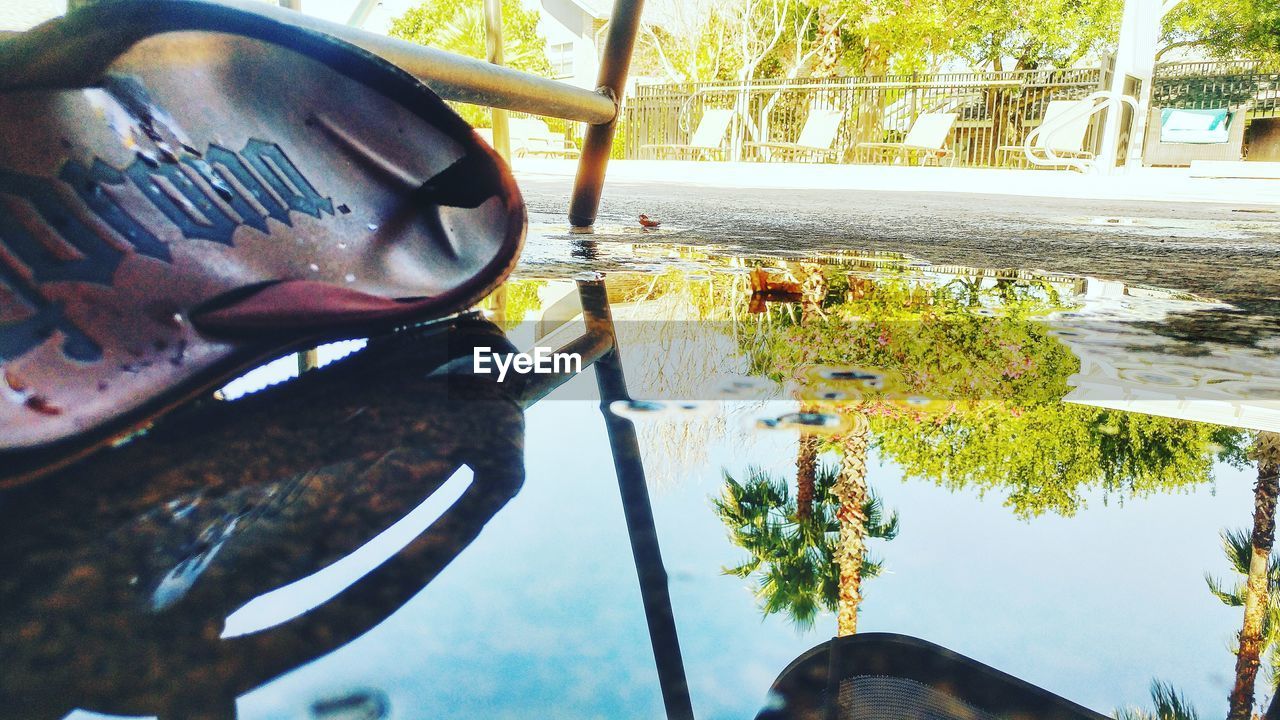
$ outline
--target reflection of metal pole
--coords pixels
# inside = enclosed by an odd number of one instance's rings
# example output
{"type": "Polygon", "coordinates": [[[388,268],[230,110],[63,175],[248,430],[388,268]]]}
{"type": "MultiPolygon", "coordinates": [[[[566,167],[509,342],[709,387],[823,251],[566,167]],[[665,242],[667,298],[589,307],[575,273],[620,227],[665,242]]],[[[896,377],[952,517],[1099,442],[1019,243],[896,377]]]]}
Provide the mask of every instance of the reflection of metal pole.
{"type": "MultiPolygon", "coordinates": [[[[484,14],[485,18],[487,59],[489,63],[499,66],[504,65],[503,50],[502,19],[501,0],[484,0],[484,14]]],[[[507,110],[491,108],[493,148],[506,160],[510,162],[510,143],[507,110]]]]}
{"type": "Polygon", "coordinates": [[[360,0],[347,21],[348,25],[355,28],[362,28],[370,15],[373,9],[379,4],[379,0],[360,0]]]}
{"type": "Polygon", "coordinates": [[[298,365],[298,371],[300,375],[308,371],[319,367],[318,353],[317,349],[310,349],[297,353],[298,365]]]}
{"type": "Polygon", "coordinates": [[[692,720],[693,715],[686,677],[670,597],[668,579],[662,559],[635,428],[631,422],[609,411],[610,402],[629,398],[603,280],[591,280],[578,283],[588,335],[605,334],[613,339],[613,349],[595,363],[602,408],[614,461],[629,536],[661,689],[668,719],[692,720]]]}
{"type": "MultiPolygon", "coordinates": [[[[572,227],[585,229],[590,228],[595,222],[606,169],[618,120],[616,114],[610,122],[589,127],[586,133],[570,205],[569,217],[572,227]]],[[[643,0],[615,0],[597,80],[597,92],[611,96],[620,109],[643,6],[643,0]]]]}

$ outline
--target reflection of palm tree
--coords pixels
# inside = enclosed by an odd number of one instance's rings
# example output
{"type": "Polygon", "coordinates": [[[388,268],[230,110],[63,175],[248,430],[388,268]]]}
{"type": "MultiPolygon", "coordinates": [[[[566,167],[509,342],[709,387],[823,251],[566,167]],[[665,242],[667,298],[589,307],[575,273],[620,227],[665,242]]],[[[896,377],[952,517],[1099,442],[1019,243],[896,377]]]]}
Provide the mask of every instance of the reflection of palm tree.
{"type": "MultiPolygon", "coordinates": [[[[865,545],[865,538],[891,539],[897,535],[898,521],[896,513],[885,516],[880,500],[871,492],[865,493],[862,505],[855,514],[844,512],[834,488],[841,480],[839,469],[830,465],[820,465],[815,472],[815,503],[808,518],[799,518],[797,502],[791,497],[786,479],[772,475],[757,468],[749,468],[745,482],[740,482],[726,473],[723,494],[714,501],[716,514],[729,529],[732,541],[750,554],[749,559],[737,566],[726,569],[726,573],[745,578],[756,574],[760,580],[756,591],[765,614],[785,612],[802,628],[811,627],[819,610],[837,611],[843,593],[840,584],[844,573],[836,558],[844,528],[841,515],[865,518],[860,541],[865,545]]],[[[863,551],[856,577],[871,578],[880,574],[883,564],[867,557],[863,551]]]]}
{"type": "Polygon", "coordinates": [[[1138,709],[1128,709],[1117,711],[1116,716],[1118,720],[1198,720],[1198,714],[1185,697],[1170,684],[1157,680],[1153,680],[1150,687],[1150,692],[1154,710],[1150,712],[1138,709]]]}
{"type": "MultiPolygon", "coordinates": [[[[1245,607],[1247,598],[1247,588],[1244,578],[1248,577],[1253,549],[1251,536],[1247,531],[1227,529],[1221,533],[1223,549],[1232,571],[1243,579],[1234,581],[1230,586],[1206,573],[1206,580],[1211,592],[1225,604],[1232,607],[1245,607]]],[[[1273,554],[1269,561],[1267,573],[1268,601],[1264,612],[1262,638],[1259,654],[1270,656],[1273,685],[1280,683],[1280,674],[1277,670],[1280,659],[1276,652],[1280,638],[1280,559],[1273,554]]]]}
{"type": "Polygon", "coordinates": [[[862,567],[866,553],[865,541],[870,528],[869,519],[864,511],[869,495],[869,489],[866,482],[866,459],[869,442],[869,427],[864,416],[851,411],[848,415],[852,420],[852,427],[839,438],[841,455],[839,478],[832,489],[838,501],[839,541],[836,557],[840,572],[838,614],[838,636],[847,636],[857,632],[857,610],[861,600],[862,567]]]}
{"type": "Polygon", "coordinates": [[[1255,682],[1265,641],[1269,600],[1268,575],[1271,551],[1275,540],[1275,513],[1280,486],[1280,433],[1261,432],[1254,443],[1253,456],[1258,466],[1258,477],[1255,487],[1255,503],[1245,586],[1243,626],[1239,636],[1235,680],[1229,699],[1230,706],[1228,720],[1248,720],[1252,712],[1255,682]]]}

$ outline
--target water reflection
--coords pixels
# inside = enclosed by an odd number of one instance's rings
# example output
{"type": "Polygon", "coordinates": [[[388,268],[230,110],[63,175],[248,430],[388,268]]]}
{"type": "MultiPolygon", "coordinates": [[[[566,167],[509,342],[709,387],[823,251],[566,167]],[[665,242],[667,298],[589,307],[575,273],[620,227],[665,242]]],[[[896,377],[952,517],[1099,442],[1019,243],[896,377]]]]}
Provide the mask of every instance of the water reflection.
{"type": "MultiPolygon", "coordinates": [[[[1274,659],[1276,562],[1269,562],[1277,452],[1266,392],[1277,376],[1265,347],[1235,354],[1194,354],[1149,327],[1167,314],[1216,306],[1206,299],[1046,273],[919,265],[903,255],[845,253],[795,262],[648,244],[637,263],[654,267],[584,281],[610,300],[620,355],[609,355],[598,383],[568,381],[541,406],[540,478],[508,505],[524,479],[524,395],[465,372],[470,341],[511,349],[571,344],[602,321],[569,273],[535,275],[510,281],[483,304],[496,327],[456,324],[470,340],[453,346],[414,332],[371,347],[344,363],[239,402],[207,404],[45,487],[5,497],[0,586],[0,716],[57,718],[71,709],[162,715],[199,705],[228,718],[255,687],[293,698],[304,683],[280,675],[306,665],[326,690],[301,702],[317,718],[401,712],[391,689],[330,687],[343,670],[320,659],[376,625],[432,627],[450,639],[446,667],[473,674],[456,698],[413,669],[403,681],[418,690],[408,716],[523,714],[568,686],[592,688],[559,716],[657,715],[656,684],[671,715],[681,717],[681,692],[703,716],[745,716],[760,707],[770,680],[799,650],[821,638],[884,629],[947,634],[1011,664],[1005,668],[1057,691],[1089,692],[1097,710],[1149,703],[1127,684],[1123,695],[1099,678],[1156,675],[1196,694],[1247,698],[1261,661],[1274,659]],[[1221,677],[1171,675],[1126,647],[1082,647],[1074,640],[1164,617],[1165,606],[1184,603],[1155,582],[1143,598],[1108,596],[1110,608],[1095,605],[1108,580],[1072,568],[1101,558],[1143,579],[1190,573],[1200,600],[1216,603],[1200,576],[1212,571],[1216,596],[1234,609],[1241,653],[1211,658],[1221,677]],[[234,630],[227,619],[270,592],[342,562],[432,498],[465,466],[475,474],[463,497],[389,561],[316,601],[317,609],[269,627],[234,630]],[[1205,503],[1231,467],[1258,477],[1251,528],[1229,533],[1230,563],[1204,564],[1159,545],[1158,503],[1183,493],[1205,503]],[[519,519],[479,563],[452,563],[454,594],[436,598],[446,563],[475,548],[476,533],[500,512],[519,519]],[[620,559],[606,548],[620,517],[640,575],[612,594],[599,589],[620,559]],[[594,473],[613,464],[624,489],[620,513],[601,499],[594,473]],[[1097,506],[1135,505],[1122,532],[1098,532],[1097,506]],[[1036,549],[1001,566],[989,556],[1023,543],[1036,549]],[[1026,607],[1047,608],[1063,616],[1030,624],[1026,607]],[[483,569],[510,564],[525,574],[486,575],[483,569]],[[1113,544],[1089,554],[1093,534],[1113,544]],[[1086,669],[1068,662],[1072,655],[1095,658],[1086,669]]],[[[1207,658],[1232,636],[1191,600],[1199,616],[1143,641],[1207,658]]],[[[382,635],[358,657],[380,674],[403,663],[402,648],[382,635]]],[[[1182,513],[1177,537],[1233,523],[1182,513]]]]}
{"type": "MultiPolygon", "coordinates": [[[[444,331],[423,331],[372,344],[357,357],[236,403],[209,403],[38,488],[7,496],[1,540],[7,570],[0,579],[0,716],[18,718],[59,717],[76,708],[111,714],[235,718],[236,698],[361,636],[417,594],[462,551],[517,492],[523,480],[523,419],[521,409],[489,379],[445,373],[453,357],[469,355],[472,342],[501,340],[495,329],[474,323],[444,331]],[[380,543],[388,558],[350,584],[325,581],[326,591],[282,623],[230,633],[228,618],[265,593],[330,571],[415,510],[457,474],[473,475],[460,497],[422,531],[380,543]]],[[[354,701],[350,697],[317,700],[320,717],[347,717],[354,701]]],[[[379,704],[365,697],[356,704],[365,709],[379,704]]]]}

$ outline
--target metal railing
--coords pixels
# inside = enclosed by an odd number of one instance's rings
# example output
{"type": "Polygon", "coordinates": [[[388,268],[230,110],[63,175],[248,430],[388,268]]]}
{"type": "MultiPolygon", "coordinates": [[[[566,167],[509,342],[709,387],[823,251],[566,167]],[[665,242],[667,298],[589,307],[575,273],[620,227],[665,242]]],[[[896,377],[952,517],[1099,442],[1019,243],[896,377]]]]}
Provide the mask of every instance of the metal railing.
{"type": "MultiPolygon", "coordinates": [[[[724,145],[730,157],[745,160],[765,159],[750,143],[797,141],[813,106],[841,112],[841,121],[828,158],[838,162],[873,162],[885,159],[857,149],[858,142],[900,142],[920,113],[949,112],[958,114],[949,142],[953,163],[966,166],[1020,165],[1019,148],[1028,134],[1040,123],[1051,100],[1080,100],[1103,88],[1104,74],[1101,68],[847,77],[819,79],[760,80],[747,84],[724,82],[638,86],[624,113],[627,158],[651,157],[644,147],[687,144],[706,108],[723,108],[737,111],[724,145]]],[[[1084,143],[1087,148],[1095,147],[1101,126],[1095,122],[1084,143]]]]}
{"type": "Polygon", "coordinates": [[[1155,67],[1151,103],[1153,107],[1194,109],[1243,108],[1249,117],[1274,117],[1280,115],[1280,66],[1256,61],[1209,61],[1195,62],[1163,63],[1155,67]]]}

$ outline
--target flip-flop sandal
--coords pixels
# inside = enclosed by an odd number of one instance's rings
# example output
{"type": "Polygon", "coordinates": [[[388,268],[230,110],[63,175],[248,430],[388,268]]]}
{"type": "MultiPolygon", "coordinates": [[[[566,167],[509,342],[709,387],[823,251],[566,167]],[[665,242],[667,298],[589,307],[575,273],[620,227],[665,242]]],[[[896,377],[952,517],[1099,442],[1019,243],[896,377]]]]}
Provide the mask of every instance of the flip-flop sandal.
{"type": "Polygon", "coordinates": [[[239,9],[185,0],[119,0],[93,5],[0,44],[0,488],[42,475],[147,424],[159,415],[264,360],[330,340],[368,336],[458,312],[485,296],[509,274],[518,258],[526,223],[524,206],[509,170],[461,118],[411,75],[350,44],[239,9]]]}

